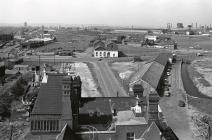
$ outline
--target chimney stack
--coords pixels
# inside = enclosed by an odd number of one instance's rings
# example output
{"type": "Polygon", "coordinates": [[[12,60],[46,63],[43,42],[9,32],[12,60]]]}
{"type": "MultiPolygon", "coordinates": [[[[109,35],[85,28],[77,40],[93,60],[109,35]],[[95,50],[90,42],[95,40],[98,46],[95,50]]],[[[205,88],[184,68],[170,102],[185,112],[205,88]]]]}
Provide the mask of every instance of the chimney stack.
{"type": "Polygon", "coordinates": [[[72,111],[73,125],[73,130],[79,129],[78,128],[78,123],[79,111],[79,107],[81,96],[81,80],[79,76],[75,76],[77,77],[73,77],[72,85],[71,90],[71,96],[70,94],[71,102],[72,111]]]}

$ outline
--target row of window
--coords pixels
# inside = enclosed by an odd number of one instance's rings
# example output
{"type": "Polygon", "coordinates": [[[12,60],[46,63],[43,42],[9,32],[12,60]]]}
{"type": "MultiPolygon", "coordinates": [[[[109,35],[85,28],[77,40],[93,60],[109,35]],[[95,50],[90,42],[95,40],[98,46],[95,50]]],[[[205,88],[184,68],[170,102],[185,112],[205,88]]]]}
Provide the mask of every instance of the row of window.
{"type": "Polygon", "coordinates": [[[134,140],[135,139],[135,135],[134,132],[128,132],[127,135],[127,140],[134,140]]]}
{"type": "Polygon", "coordinates": [[[31,123],[31,130],[34,131],[46,131],[44,132],[49,131],[58,131],[59,129],[59,120],[32,120],[31,123]]]}
{"type": "MultiPolygon", "coordinates": [[[[100,55],[98,56],[102,57],[101,56],[105,57],[109,57],[110,56],[110,52],[96,52],[96,56],[100,55]]],[[[115,53],[113,53],[113,57],[115,57],[115,53]]]]}
{"type": "Polygon", "coordinates": [[[63,91],[64,96],[65,95],[69,95],[70,93],[70,91],[63,91]]]}
{"type": "Polygon", "coordinates": [[[69,89],[70,87],[70,85],[64,85],[63,88],[65,89],[69,89]]]}

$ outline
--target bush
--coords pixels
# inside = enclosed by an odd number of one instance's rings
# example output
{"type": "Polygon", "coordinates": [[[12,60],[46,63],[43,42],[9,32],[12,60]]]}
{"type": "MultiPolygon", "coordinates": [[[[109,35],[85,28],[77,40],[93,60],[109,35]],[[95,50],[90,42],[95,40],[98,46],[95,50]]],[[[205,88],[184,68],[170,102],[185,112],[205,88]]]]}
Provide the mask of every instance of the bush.
{"type": "Polygon", "coordinates": [[[27,82],[21,78],[21,79],[17,81],[13,87],[11,89],[11,93],[14,95],[19,97],[20,96],[24,94],[25,90],[24,86],[28,85],[27,84],[27,82]]]}
{"type": "Polygon", "coordinates": [[[185,107],[185,102],[181,100],[179,100],[178,105],[181,107],[185,107]]]}

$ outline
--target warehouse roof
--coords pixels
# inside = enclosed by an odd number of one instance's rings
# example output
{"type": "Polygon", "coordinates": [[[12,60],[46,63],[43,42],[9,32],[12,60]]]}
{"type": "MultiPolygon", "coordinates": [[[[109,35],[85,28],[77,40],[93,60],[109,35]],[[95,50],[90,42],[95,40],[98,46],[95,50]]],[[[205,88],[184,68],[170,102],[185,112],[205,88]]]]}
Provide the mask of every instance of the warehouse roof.
{"type": "Polygon", "coordinates": [[[168,62],[168,59],[173,57],[171,53],[160,53],[154,60],[150,67],[149,68],[142,77],[142,80],[146,81],[149,84],[154,88],[156,89],[157,88],[161,77],[168,62]]]}
{"type": "Polygon", "coordinates": [[[166,66],[167,63],[169,58],[172,58],[172,54],[170,53],[160,53],[155,59],[154,61],[164,66],[166,66]]]}
{"type": "Polygon", "coordinates": [[[159,83],[161,77],[164,70],[164,66],[156,62],[153,62],[152,64],[142,77],[142,80],[146,81],[146,82],[152,86],[152,87],[156,89],[159,83]]]}

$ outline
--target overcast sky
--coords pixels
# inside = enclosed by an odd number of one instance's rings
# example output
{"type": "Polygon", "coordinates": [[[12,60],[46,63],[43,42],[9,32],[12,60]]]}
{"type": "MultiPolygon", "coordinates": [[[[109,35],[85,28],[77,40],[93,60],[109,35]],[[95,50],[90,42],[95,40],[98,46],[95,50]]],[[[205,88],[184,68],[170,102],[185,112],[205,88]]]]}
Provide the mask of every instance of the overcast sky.
{"type": "Polygon", "coordinates": [[[172,22],[174,26],[178,22],[183,22],[185,25],[198,22],[198,23],[203,25],[212,23],[212,0],[0,0],[0,23],[22,23],[27,20],[28,24],[32,23],[53,23],[76,24],[91,24],[114,25],[129,26],[133,25],[136,26],[161,27],[165,27],[168,22],[172,22]]]}

